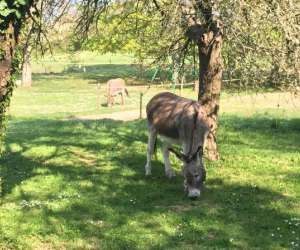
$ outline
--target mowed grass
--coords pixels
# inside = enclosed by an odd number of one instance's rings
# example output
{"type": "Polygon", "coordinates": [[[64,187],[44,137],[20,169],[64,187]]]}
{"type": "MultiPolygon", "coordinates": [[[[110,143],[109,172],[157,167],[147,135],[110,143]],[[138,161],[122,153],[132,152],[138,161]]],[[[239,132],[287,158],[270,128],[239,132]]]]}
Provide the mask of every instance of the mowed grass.
{"type": "MultiPolygon", "coordinates": [[[[105,119],[89,120],[67,119],[71,116],[95,115],[124,110],[136,110],[140,88],[132,88],[133,95],[124,107],[117,105],[111,109],[103,106],[98,110],[92,106],[94,98],[90,92],[92,88],[83,74],[61,73],[61,77],[53,78],[55,74],[40,74],[31,89],[17,88],[10,111],[6,144],[6,152],[0,160],[2,179],[2,197],[0,209],[0,249],[188,249],[299,249],[300,243],[300,116],[297,110],[279,108],[273,98],[274,109],[269,100],[256,106],[245,99],[223,96],[218,141],[221,158],[218,162],[206,162],[207,180],[203,194],[198,200],[188,200],[183,192],[183,178],[180,173],[180,162],[172,156],[172,161],[177,174],[174,179],[168,180],[164,175],[161,152],[153,162],[153,175],[149,178],[144,177],[144,170],[147,136],[145,120],[123,121],[105,119]]],[[[150,89],[145,96],[145,102],[155,93],[162,89],[150,89]]],[[[185,89],[184,95],[194,97],[194,92],[185,89]]],[[[99,74],[105,70],[98,66],[99,74]]],[[[108,72],[105,77],[111,77],[108,72]]]]}
{"type": "MultiPolygon", "coordinates": [[[[107,113],[124,111],[129,110],[138,110],[140,103],[140,94],[144,94],[143,103],[144,106],[151,96],[159,90],[155,88],[147,88],[155,71],[155,67],[147,70],[141,75],[139,66],[135,64],[132,57],[124,55],[99,55],[86,52],[82,52],[74,55],[57,55],[53,57],[46,57],[33,63],[33,81],[32,88],[27,88],[18,87],[14,94],[9,114],[13,116],[21,117],[25,118],[34,115],[46,117],[50,116],[58,118],[73,118],[78,116],[99,115],[107,113]],[[125,100],[126,106],[117,105],[109,109],[106,104],[107,100],[107,95],[106,84],[107,80],[120,77],[126,80],[128,87],[129,97],[125,100]]],[[[116,104],[121,104],[121,97],[115,98],[116,104]]],[[[184,91],[189,93],[192,91],[184,91]]]]}

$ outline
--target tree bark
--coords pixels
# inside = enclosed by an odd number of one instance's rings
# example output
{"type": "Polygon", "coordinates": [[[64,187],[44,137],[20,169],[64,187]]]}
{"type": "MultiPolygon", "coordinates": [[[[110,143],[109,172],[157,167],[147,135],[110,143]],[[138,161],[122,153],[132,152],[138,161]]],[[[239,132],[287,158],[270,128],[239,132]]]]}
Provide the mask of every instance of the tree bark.
{"type": "MultiPolygon", "coordinates": [[[[0,100],[1,102],[4,98],[7,92],[7,81],[9,80],[10,76],[10,70],[11,64],[9,60],[4,59],[4,60],[1,61],[0,66],[0,100]]],[[[2,112],[0,115],[2,116],[2,112]]]]}
{"type": "MultiPolygon", "coordinates": [[[[5,97],[8,93],[7,85],[11,75],[12,60],[13,52],[15,46],[14,35],[14,30],[12,24],[10,23],[4,35],[1,35],[0,39],[1,43],[1,51],[3,54],[3,58],[0,63],[0,102],[2,102],[5,98],[5,97]]],[[[6,105],[4,104],[5,105],[1,105],[1,118],[3,114],[2,112],[5,111],[6,105]]]]}
{"type": "Polygon", "coordinates": [[[172,86],[174,91],[176,87],[179,84],[180,80],[180,56],[177,54],[173,54],[172,57],[172,86]]]}
{"type": "Polygon", "coordinates": [[[186,34],[189,40],[194,41],[198,47],[199,65],[199,79],[198,100],[205,108],[207,112],[207,121],[211,131],[208,136],[206,143],[207,157],[211,160],[219,160],[219,154],[217,148],[216,137],[217,133],[219,102],[221,90],[222,76],[222,61],[221,57],[222,37],[222,25],[218,18],[217,5],[217,1],[206,0],[204,1],[191,1],[189,5],[185,5],[183,9],[184,16],[187,17],[188,28],[186,34]],[[205,21],[204,23],[200,23],[196,18],[195,13],[197,9],[201,11],[205,21]],[[193,3],[193,7],[191,7],[191,3],[193,3]]]}
{"type": "Polygon", "coordinates": [[[31,55],[31,51],[30,46],[25,45],[27,46],[24,47],[23,54],[22,72],[22,86],[27,87],[31,87],[32,85],[32,78],[31,61],[30,63],[31,55]]]}
{"type": "Polygon", "coordinates": [[[221,34],[215,34],[211,30],[203,34],[198,44],[199,54],[199,86],[198,99],[206,108],[208,115],[208,121],[211,131],[208,136],[206,146],[207,151],[207,155],[210,160],[219,160],[219,154],[217,148],[217,144],[216,140],[217,136],[218,118],[219,102],[221,90],[222,76],[222,65],[221,54],[222,38],[221,34]]]}
{"type": "Polygon", "coordinates": [[[2,56],[0,63],[0,154],[2,153],[3,147],[3,136],[5,129],[5,113],[9,104],[9,99],[11,95],[13,89],[13,85],[11,81],[12,67],[12,59],[15,46],[15,41],[14,30],[13,26],[10,22],[7,29],[4,33],[0,34],[0,49],[2,56]]]}

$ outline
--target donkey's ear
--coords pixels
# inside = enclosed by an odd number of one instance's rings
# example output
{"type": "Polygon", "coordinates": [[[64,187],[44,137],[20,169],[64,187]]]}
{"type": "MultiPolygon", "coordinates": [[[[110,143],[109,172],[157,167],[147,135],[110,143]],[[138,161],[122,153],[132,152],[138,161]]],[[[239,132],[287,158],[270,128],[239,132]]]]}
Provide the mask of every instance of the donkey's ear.
{"type": "Polygon", "coordinates": [[[203,153],[203,147],[201,146],[199,146],[196,151],[192,156],[192,160],[195,160],[196,159],[198,154],[202,155],[203,153]]]}
{"type": "Polygon", "coordinates": [[[168,148],[168,150],[176,155],[176,157],[182,161],[186,161],[186,159],[185,155],[179,152],[178,152],[172,148],[168,148]]]}
{"type": "Polygon", "coordinates": [[[206,181],[206,171],[204,167],[203,168],[203,174],[202,172],[203,176],[203,181],[206,181]]]}
{"type": "Polygon", "coordinates": [[[219,105],[217,104],[216,103],[214,107],[212,111],[211,109],[211,111],[208,115],[208,117],[210,117],[214,115],[217,115],[219,111],[219,105]]]}

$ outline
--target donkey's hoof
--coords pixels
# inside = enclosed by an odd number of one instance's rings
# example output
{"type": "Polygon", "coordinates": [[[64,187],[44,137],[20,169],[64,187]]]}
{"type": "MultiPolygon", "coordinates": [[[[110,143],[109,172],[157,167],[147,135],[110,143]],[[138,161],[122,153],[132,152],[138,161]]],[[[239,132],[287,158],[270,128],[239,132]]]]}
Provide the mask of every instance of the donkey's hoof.
{"type": "Polygon", "coordinates": [[[145,169],[145,176],[151,176],[151,170],[146,168],[145,169]]]}

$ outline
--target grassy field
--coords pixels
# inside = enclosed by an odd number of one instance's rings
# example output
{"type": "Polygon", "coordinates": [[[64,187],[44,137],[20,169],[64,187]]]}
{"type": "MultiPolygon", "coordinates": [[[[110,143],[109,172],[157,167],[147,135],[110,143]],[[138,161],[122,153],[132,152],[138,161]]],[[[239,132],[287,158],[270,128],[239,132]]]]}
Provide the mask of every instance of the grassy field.
{"type": "MultiPolygon", "coordinates": [[[[207,180],[204,193],[199,200],[190,200],[184,197],[179,161],[171,158],[178,175],[172,180],[165,179],[161,153],[154,162],[152,178],[144,178],[144,170],[147,135],[145,120],[125,121],[106,119],[67,119],[71,117],[92,116],[138,109],[138,95],[145,87],[130,87],[131,96],[124,107],[117,105],[112,108],[104,107],[96,108],[95,84],[89,82],[96,76],[103,80],[120,75],[130,81],[138,82],[134,66],[98,63],[94,71],[41,73],[36,69],[32,89],[17,88],[11,105],[6,142],[6,152],[0,160],[2,179],[2,198],[0,208],[0,249],[192,249],[300,249],[300,116],[297,104],[289,102],[288,95],[269,94],[267,98],[258,95],[233,97],[228,93],[223,95],[218,140],[221,158],[218,162],[206,162],[207,180]],[[279,98],[282,103],[278,106],[279,98]]],[[[145,96],[145,102],[155,93],[163,89],[151,88],[145,96]]],[[[192,90],[185,90],[184,95],[194,97],[192,90]]]]}
{"type": "MultiPolygon", "coordinates": [[[[19,88],[14,92],[15,97],[12,102],[10,110],[11,115],[19,117],[37,116],[42,117],[51,115],[57,118],[101,114],[129,110],[134,110],[139,109],[139,99],[140,93],[147,93],[143,101],[146,103],[152,95],[158,91],[156,88],[148,90],[147,85],[154,73],[154,69],[146,70],[143,75],[139,75],[139,67],[133,63],[133,59],[129,56],[115,55],[97,55],[86,52],[82,52],[74,55],[75,56],[58,55],[54,57],[46,57],[37,61],[33,65],[33,87],[29,89],[23,88],[19,88]],[[128,87],[130,98],[126,99],[126,106],[122,106],[118,105],[111,108],[106,108],[106,83],[108,79],[114,78],[123,77],[129,86],[128,87]],[[100,102],[97,101],[97,95],[99,95],[100,102]],[[97,88],[97,84],[100,84],[100,89],[97,88]],[[77,63],[73,65],[72,60],[77,63]]],[[[116,101],[119,105],[121,100],[117,97],[116,101]]]]}

